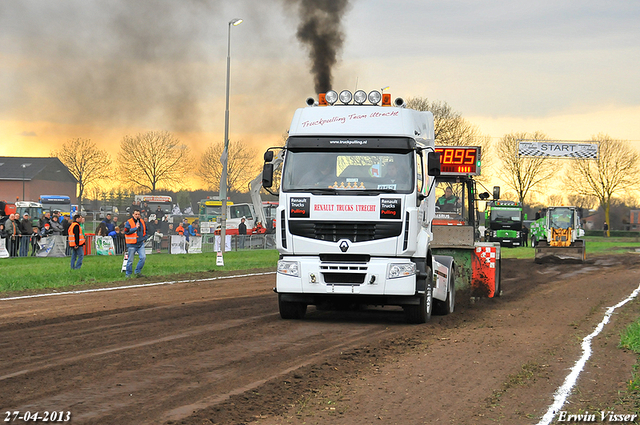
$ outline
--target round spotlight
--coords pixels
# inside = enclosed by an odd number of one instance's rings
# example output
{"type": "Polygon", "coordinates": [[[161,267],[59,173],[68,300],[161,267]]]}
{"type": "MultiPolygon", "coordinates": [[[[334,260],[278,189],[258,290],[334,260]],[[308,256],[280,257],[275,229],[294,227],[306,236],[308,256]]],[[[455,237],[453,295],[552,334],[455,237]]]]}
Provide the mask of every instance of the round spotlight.
{"type": "Polygon", "coordinates": [[[325,95],[325,98],[328,104],[333,105],[338,99],[338,94],[336,91],[332,90],[328,91],[327,91],[325,95]]]}
{"type": "Polygon", "coordinates": [[[347,90],[342,90],[344,91],[341,91],[339,96],[340,100],[343,104],[348,104],[352,99],[352,94],[351,92],[347,90]]]}
{"type": "Polygon", "coordinates": [[[403,98],[400,97],[395,99],[394,103],[396,107],[403,107],[405,106],[405,102],[403,98]]]}
{"type": "Polygon", "coordinates": [[[369,102],[374,105],[376,105],[381,101],[382,97],[381,93],[377,91],[373,90],[375,91],[371,91],[368,95],[369,102]]]}
{"type": "Polygon", "coordinates": [[[306,104],[309,106],[314,106],[316,102],[316,100],[312,97],[308,97],[306,100],[306,104]]]}
{"type": "Polygon", "coordinates": [[[354,101],[359,105],[363,104],[367,99],[367,94],[363,90],[359,90],[354,93],[354,101]]]}

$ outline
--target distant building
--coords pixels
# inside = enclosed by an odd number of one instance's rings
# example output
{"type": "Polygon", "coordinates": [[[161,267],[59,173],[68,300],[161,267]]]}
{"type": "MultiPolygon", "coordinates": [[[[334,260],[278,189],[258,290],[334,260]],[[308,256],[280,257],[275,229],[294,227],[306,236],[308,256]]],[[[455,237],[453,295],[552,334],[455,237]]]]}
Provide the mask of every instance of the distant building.
{"type": "Polygon", "coordinates": [[[70,197],[73,204],[77,204],[76,188],[78,181],[58,158],[52,157],[0,157],[0,200],[5,200],[9,202],[14,202],[18,199],[25,200],[37,201],[41,195],[65,195],[70,197]]]}
{"type": "Polygon", "coordinates": [[[640,210],[632,210],[634,209],[630,210],[629,229],[627,230],[636,231],[640,231],[640,210]]]}

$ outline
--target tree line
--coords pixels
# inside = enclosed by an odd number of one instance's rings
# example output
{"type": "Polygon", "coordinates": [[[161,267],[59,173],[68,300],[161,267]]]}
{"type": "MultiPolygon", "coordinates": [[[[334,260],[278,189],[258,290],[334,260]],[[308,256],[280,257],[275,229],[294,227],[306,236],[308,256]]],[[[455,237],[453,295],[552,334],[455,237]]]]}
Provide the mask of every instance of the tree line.
{"type": "MultiPolygon", "coordinates": [[[[166,131],[150,131],[132,136],[128,135],[124,136],[120,144],[120,148],[114,162],[106,151],[99,148],[96,143],[89,139],[75,138],[64,142],[59,149],[50,152],[50,156],[59,158],[78,181],[78,201],[81,206],[90,188],[97,189],[97,193],[109,193],[100,189],[100,182],[109,180],[119,186],[113,193],[146,193],[155,194],[159,191],[182,187],[189,176],[196,175],[209,190],[218,192],[222,168],[221,157],[224,147],[222,142],[210,144],[199,158],[195,158],[190,149],[171,133],[166,131]]],[[[254,154],[244,142],[229,142],[227,185],[229,191],[246,191],[246,186],[260,171],[259,157],[254,154]]]]}

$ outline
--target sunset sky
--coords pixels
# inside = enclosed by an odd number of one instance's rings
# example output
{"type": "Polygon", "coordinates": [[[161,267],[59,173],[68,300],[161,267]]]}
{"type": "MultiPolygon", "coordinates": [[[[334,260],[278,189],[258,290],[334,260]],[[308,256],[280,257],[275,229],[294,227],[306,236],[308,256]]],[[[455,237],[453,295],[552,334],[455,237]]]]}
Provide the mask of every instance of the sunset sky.
{"type": "MultiPolygon", "coordinates": [[[[76,137],[92,139],[115,158],[122,137],[150,130],[169,130],[199,154],[209,144],[223,139],[228,21],[237,17],[245,21],[231,30],[231,62],[230,143],[240,140],[255,146],[258,157],[266,146],[280,145],[295,109],[303,106],[306,98],[315,94],[307,48],[296,38],[301,0],[237,0],[233,2],[218,0],[102,0],[24,0],[0,2],[0,148],[3,156],[45,156],[60,143],[76,137]]],[[[600,132],[640,144],[640,1],[519,1],[333,0],[346,5],[343,15],[337,17],[345,39],[332,73],[335,90],[360,88],[368,91],[388,86],[393,97],[420,97],[446,102],[494,140],[512,131],[542,131],[552,139],[585,140],[600,132]]]]}

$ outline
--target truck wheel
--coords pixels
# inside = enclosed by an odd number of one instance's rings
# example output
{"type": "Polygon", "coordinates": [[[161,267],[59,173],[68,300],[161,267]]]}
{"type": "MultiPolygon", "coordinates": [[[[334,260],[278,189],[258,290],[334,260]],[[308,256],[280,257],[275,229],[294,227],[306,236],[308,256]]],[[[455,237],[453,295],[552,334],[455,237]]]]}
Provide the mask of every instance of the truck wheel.
{"type": "Polygon", "coordinates": [[[306,313],[307,305],[303,303],[299,302],[291,302],[282,300],[282,294],[278,295],[279,312],[282,319],[303,319],[306,313]]]}
{"type": "Polygon", "coordinates": [[[405,316],[408,323],[419,324],[428,322],[431,317],[433,305],[432,282],[432,272],[430,267],[426,267],[426,273],[428,276],[425,290],[425,294],[420,294],[420,301],[418,305],[408,305],[404,306],[405,316]]]}
{"type": "Polygon", "coordinates": [[[450,314],[454,312],[455,304],[455,279],[454,268],[450,272],[450,277],[449,286],[447,290],[447,298],[443,301],[435,299],[433,301],[433,313],[437,315],[446,315],[450,314]]]}

